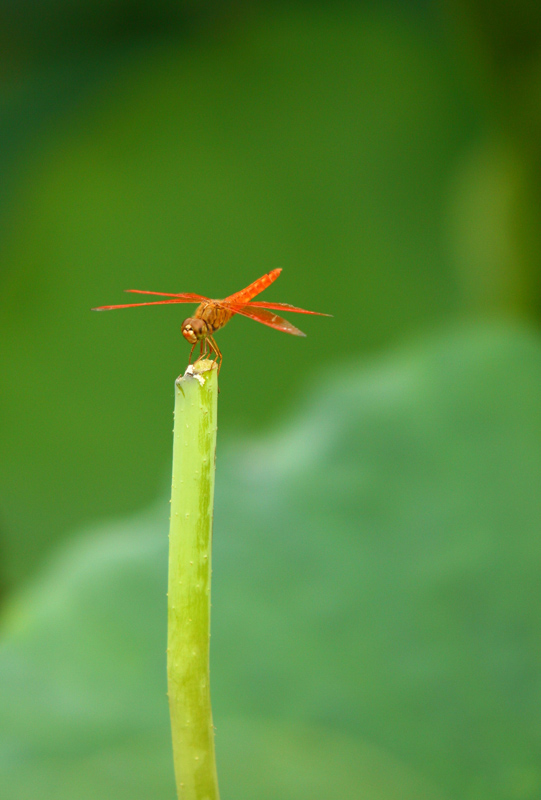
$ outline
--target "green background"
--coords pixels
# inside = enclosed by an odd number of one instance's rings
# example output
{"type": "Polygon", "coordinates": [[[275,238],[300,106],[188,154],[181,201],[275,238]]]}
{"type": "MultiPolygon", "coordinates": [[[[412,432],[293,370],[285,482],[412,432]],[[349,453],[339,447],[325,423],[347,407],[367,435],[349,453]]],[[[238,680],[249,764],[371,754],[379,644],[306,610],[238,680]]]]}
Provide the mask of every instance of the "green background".
{"type": "Polygon", "coordinates": [[[541,11],[529,2],[294,3],[44,2],[0,3],[3,61],[0,77],[2,187],[0,193],[1,342],[0,581],[5,612],[0,665],[0,778],[5,798],[174,798],[165,691],[165,554],[174,378],[185,368],[188,350],[179,329],[191,306],[150,308],[95,315],[92,306],[125,302],[124,288],[227,296],[276,266],[284,272],[263,297],[332,313],[334,318],[293,318],[309,336],[297,340],[238,317],[218,336],[224,359],[221,381],[215,536],[212,669],[219,773],[224,798],[538,798],[541,794],[539,704],[541,341],[538,328],[540,290],[541,11]]]}

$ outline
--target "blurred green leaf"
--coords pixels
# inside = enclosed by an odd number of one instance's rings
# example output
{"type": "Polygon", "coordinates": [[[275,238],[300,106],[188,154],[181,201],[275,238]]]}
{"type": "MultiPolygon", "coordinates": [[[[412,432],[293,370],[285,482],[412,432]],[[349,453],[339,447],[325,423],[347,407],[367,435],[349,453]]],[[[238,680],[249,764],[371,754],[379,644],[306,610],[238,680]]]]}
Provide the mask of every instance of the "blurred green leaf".
{"type": "MultiPolygon", "coordinates": [[[[336,798],[495,800],[536,799],[541,789],[538,675],[540,671],[541,574],[541,342],[538,332],[493,325],[455,332],[362,369],[340,363],[319,376],[316,398],[276,435],[219,452],[215,525],[212,675],[219,766],[224,800],[336,798]]],[[[161,511],[86,535],[57,558],[38,582],[11,602],[0,655],[0,765],[5,800],[93,798],[174,798],[165,693],[166,519],[161,511]]]]}

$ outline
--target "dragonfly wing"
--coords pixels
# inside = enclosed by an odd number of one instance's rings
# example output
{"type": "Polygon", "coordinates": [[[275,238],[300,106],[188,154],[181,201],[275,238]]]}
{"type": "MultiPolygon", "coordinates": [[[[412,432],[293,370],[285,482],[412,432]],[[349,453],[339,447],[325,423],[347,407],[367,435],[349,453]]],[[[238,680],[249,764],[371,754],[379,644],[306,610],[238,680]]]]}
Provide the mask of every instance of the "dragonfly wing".
{"type": "Polygon", "coordinates": [[[273,282],[278,278],[282,270],[280,269],[275,269],[258,279],[244,289],[226,298],[220,303],[230,306],[243,306],[254,297],[259,294],[273,282]]]}
{"type": "Polygon", "coordinates": [[[148,295],[153,295],[166,297],[177,298],[177,302],[200,302],[210,299],[203,296],[192,293],[166,293],[146,291],[140,290],[130,289],[124,291],[131,293],[138,293],[148,295]]]}
{"type": "Polygon", "coordinates": [[[95,311],[108,310],[112,310],[124,308],[128,308],[144,306],[164,304],[176,304],[190,302],[198,302],[197,300],[185,299],[172,299],[174,300],[155,301],[143,303],[127,304],[104,306],[91,309],[95,311]]]}
{"type": "Polygon", "coordinates": [[[248,306],[235,308],[234,312],[259,322],[280,331],[299,336],[307,336],[301,331],[286,320],[263,308],[255,308],[248,306]]]}
{"type": "Polygon", "coordinates": [[[261,308],[275,310],[280,310],[299,313],[308,314],[328,316],[332,316],[333,315],[303,309],[284,303],[277,303],[256,302],[252,303],[248,303],[247,308],[261,308]]]}

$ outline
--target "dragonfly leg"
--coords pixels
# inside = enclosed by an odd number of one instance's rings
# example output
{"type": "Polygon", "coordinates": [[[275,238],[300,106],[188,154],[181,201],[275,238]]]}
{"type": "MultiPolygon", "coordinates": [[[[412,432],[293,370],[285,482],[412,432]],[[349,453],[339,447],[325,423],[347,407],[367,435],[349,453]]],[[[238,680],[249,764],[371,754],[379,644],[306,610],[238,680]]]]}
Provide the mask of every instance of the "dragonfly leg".
{"type": "Polygon", "coordinates": [[[192,346],[189,357],[189,364],[191,364],[192,355],[195,347],[197,343],[197,342],[192,345],[192,346]]]}
{"type": "MultiPolygon", "coordinates": [[[[206,335],[200,339],[200,354],[195,363],[199,362],[201,360],[205,359],[210,353],[206,335]]],[[[197,345],[195,343],[193,347],[194,347],[197,345]]]]}
{"type": "Polygon", "coordinates": [[[209,335],[208,338],[211,349],[216,354],[214,359],[215,363],[220,358],[220,362],[218,366],[218,375],[221,368],[223,357],[221,352],[213,337],[209,335]]]}

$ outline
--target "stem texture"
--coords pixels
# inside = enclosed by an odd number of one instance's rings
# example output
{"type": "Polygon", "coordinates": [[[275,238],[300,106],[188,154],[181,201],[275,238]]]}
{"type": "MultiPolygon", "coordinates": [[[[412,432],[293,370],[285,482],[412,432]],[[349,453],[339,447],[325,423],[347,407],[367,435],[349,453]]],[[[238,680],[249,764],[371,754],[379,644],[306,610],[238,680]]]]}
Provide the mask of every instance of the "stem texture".
{"type": "Polygon", "coordinates": [[[210,694],[209,664],[211,553],[217,419],[217,370],[212,361],[202,361],[177,380],[175,387],[175,411],[172,490],[169,548],[168,615],[168,688],[175,772],[179,800],[219,800],[210,694]]]}

